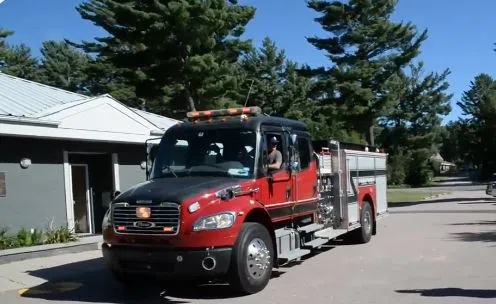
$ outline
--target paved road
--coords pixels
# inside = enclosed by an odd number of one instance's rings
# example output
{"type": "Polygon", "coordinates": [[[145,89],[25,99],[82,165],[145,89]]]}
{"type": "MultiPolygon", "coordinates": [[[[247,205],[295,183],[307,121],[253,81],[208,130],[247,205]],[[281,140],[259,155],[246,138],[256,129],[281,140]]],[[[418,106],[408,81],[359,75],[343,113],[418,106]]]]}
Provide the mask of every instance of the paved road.
{"type": "Polygon", "coordinates": [[[108,274],[103,270],[99,252],[95,252],[38,261],[31,266],[24,266],[30,274],[15,273],[13,267],[0,269],[0,277],[9,277],[13,286],[21,286],[24,279],[35,285],[47,280],[54,282],[66,282],[66,288],[75,290],[64,292],[39,287],[25,293],[23,297],[18,294],[26,290],[11,290],[0,294],[0,303],[174,303],[300,303],[304,302],[334,304],[373,303],[416,303],[458,303],[463,304],[496,303],[496,201],[489,200],[482,191],[462,191],[429,203],[392,208],[392,215],[379,224],[379,234],[367,245],[341,245],[316,255],[293,267],[280,269],[280,275],[272,279],[267,289],[256,295],[238,298],[231,296],[227,286],[216,286],[179,290],[168,290],[164,286],[140,291],[125,289],[113,282],[108,274]],[[64,259],[74,259],[72,264],[64,265],[64,259]],[[42,266],[41,270],[33,269],[42,266]]]}
{"type": "Polygon", "coordinates": [[[464,177],[448,177],[447,179],[441,182],[435,182],[433,185],[428,187],[414,188],[389,189],[388,191],[420,191],[418,190],[426,191],[439,192],[439,191],[443,192],[460,191],[474,191],[479,192],[483,190],[485,191],[487,184],[483,183],[476,182],[464,177]]]}

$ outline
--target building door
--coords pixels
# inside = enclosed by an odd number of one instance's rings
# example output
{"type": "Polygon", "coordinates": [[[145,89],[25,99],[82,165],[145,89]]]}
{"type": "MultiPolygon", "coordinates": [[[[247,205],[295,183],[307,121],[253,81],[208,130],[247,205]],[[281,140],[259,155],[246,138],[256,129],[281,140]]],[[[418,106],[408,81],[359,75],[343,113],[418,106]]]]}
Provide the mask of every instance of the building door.
{"type": "Polygon", "coordinates": [[[86,164],[71,164],[72,195],[74,210],[75,232],[78,233],[91,233],[92,231],[91,218],[92,220],[89,182],[88,167],[86,164]]]}

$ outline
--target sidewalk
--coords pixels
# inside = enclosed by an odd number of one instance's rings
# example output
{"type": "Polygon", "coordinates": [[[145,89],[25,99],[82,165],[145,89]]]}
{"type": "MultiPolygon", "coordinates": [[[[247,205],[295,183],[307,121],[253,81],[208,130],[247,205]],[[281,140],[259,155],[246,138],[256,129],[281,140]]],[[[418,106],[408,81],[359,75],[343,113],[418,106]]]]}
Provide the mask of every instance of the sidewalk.
{"type": "Polygon", "coordinates": [[[0,250],[0,265],[13,262],[36,258],[54,256],[63,254],[85,252],[85,251],[100,250],[103,239],[101,235],[94,236],[88,236],[80,237],[78,241],[62,244],[54,244],[34,246],[25,247],[2,250],[0,250]]]}
{"type": "Polygon", "coordinates": [[[81,273],[94,271],[103,267],[103,263],[91,262],[100,260],[102,255],[100,250],[93,250],[76,253],[70,253],[47,257],[33,258],[28,260],[18,261],[0,265],[0,293],[11,290],[17,290],[36,286],[52,280],[62,279],[75,273],[81,274],[81,273]]]}

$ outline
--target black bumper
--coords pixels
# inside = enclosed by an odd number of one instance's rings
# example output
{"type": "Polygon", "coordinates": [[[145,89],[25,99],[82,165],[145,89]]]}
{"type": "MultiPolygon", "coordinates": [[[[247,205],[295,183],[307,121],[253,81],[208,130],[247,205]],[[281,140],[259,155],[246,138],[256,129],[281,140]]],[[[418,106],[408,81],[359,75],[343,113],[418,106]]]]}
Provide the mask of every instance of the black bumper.
{"type": "MultiPolygon", "coordinates": [[[[231,259],[232,248],[219,248],[207,250],[173,250],[160,248],[124,246],[120,245],[110,247],[106,244],[102,244],[102,251],[105,263],[111,269],[118,272],[157,276],[160,277],[217,277],[227,274],[231,259]],[[215,258],[215,267],[210,270],[205,269],[201,263],[208,257],[215,258]]],[[[208,266],[212,266],[211,259],[210,262],[208,266]]]]}

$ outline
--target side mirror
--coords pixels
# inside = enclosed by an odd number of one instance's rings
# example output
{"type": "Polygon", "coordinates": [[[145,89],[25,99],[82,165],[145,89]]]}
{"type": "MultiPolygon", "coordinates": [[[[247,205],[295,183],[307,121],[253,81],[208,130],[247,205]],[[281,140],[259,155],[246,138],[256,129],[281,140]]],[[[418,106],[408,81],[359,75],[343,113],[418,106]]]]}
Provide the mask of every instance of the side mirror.
{"type": "Polygon", "coordinates": [[[297,141],[297,134],[291,134],[290,137],[291,145],[294,146],[296,145],[297,141]]]}
{"type": "Polygon", "coordinates": [[[294,172],[299,171],[299,162],[297,161],[292,161],[291,160],[290,165],[289,167],[291,172],[294,172]]]}

